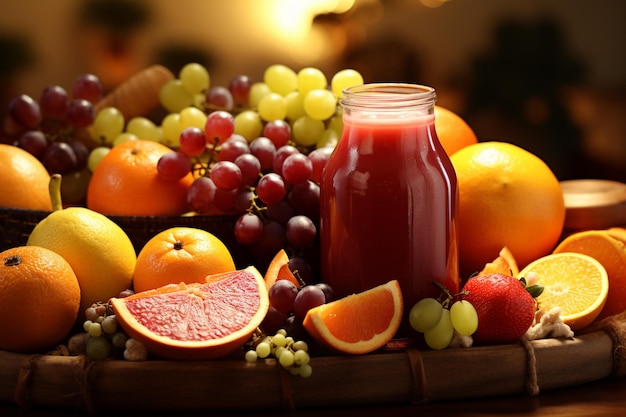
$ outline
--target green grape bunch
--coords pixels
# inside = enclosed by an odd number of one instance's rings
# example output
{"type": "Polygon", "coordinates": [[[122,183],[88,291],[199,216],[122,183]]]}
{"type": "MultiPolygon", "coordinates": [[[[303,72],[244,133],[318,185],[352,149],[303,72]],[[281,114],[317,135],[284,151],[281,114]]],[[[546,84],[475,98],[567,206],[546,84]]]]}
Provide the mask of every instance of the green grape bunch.
{"type": "Polygon", "coordinates": [[[412,328],[418,332],[423,334],[426,345],[434,350],[441,350],[453,345],[466,346],[471,346],[471,337],[478,328],[478,315],[473,305],[468,301],[462,298],[465,293],[451,294],[447,289],[442,288],[446,298],[442,301],[430,297],[419,300],[409,311],[409,321],[412,328]]]}

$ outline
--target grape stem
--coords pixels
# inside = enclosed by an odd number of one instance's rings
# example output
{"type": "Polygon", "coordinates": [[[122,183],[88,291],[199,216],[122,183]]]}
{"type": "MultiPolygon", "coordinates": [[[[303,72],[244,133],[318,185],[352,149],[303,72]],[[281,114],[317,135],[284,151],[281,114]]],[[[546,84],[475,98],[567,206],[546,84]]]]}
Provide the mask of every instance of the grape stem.
{"type": "Polygon", "coordinates": [[[204,176],[209,177],[210,170],[213,165],[217,162],[217,157],[221,149],[217,139],[215,139],[213,144],[206,147],[205,151],[209,158],[206,162],[202,160],[202,158],[198,156],[192,158],[191,165],[191,171],[195,173],[199,176],[204,176]]]}
{"type": "Polygon", "coordinates": [[[303,278],[302,278],[300,273],[297,269],[293,271],[293,274],[296,279],[301,287],[303,287],[307,285],[303,278]]]}
{"type": "Polygon", "coordinates": [[[455,294],[453,294],[444,286],[437,281],[433,281],[432,284],[444,293],[446,297],[441,303],[444,308],[448,309],[452,301],[456,298],[462,298],[462,296],[469,294],[469,291],[465,290],[459,292],[455,294]]]}
{"type": "Polygon", "coordinates": [[[252,196],[250,200],[250,206],[247,210],[249,214],[253,214],[259,217],[265,223],[267,222],[267,218],[264,212],[268,209],[266,207],[258,205],[257,202],[258,197],[256,194],[254,186],[249,188],[252,192],[252,196]]]}

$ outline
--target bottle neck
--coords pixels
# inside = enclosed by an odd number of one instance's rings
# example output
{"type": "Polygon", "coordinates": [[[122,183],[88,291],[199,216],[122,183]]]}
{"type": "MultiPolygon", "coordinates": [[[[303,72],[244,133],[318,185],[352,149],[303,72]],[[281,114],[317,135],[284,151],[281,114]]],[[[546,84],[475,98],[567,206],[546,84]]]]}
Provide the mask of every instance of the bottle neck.
{"type": "Polygon", "coordinates": [[[418,121],[422,124],[434,121],[434,107],[436,99],[435,90],[431,87],[421,85],[404,83],[372,83],[352,87],[344,90],[341,101],[344,120],[349,121],[353,119],[377,121],[381,123],[390,122],[397,123],[418,121]]]}

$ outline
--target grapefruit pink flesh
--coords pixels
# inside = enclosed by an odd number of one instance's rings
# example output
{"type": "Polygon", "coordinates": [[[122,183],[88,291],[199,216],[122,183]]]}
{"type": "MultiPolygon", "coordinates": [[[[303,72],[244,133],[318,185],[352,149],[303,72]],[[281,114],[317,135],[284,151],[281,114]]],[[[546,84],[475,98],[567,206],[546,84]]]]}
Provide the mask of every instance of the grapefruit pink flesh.
{"type": "Polygon", "coordinates": [[[207,276],[206,283],[168,285],[158,289],[141,292],[126,298],[113,298],[111,302],[117,318],[124,330],[132,337],[143,343],[150,352],[164,358],[173,359],[212,359],[226,356],[244,345],[261,323],[269,307],[267,292],[263,278],[253,266],[245,269],[207,276]]]}

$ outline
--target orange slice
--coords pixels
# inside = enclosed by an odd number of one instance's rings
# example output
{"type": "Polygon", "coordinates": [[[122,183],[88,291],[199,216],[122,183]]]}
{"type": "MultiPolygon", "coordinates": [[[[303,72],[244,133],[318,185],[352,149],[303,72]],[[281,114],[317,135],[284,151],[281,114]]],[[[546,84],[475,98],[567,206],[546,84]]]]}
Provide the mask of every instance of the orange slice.
{"type": "Polygon", "coordinates": [[[626,308],[626,245],[621,241],[613,237],[611,233],[617,233],[604,230],[594,230],[592,231],[583,231],[572,234],[567,237],[554,249],[553,253],[569,252],[573,252],[585,254],[594,258],[602,264],[607,271],[609,282],[609,294],[604,308],[599,317],[603,318],[623,312],[626,308]]]}
{"type": "Polygon", "coordinates": [[[626,244],[626,228],[620,227],[613,227],[606,229],[606,233],[610,236],[625,244],[626,244]]]}
{"type": "Polygon", "coordinates": [[[599,261],[587,255],[573,252],[563,252],[545,256],[530,263],[520,272],[520,276],[526,277],[531,273],[537,273],[537,284],[544,286],[544,291],[537,299],[538,307],[546,311],[556,307],[560,307],[562,320],[574,331],[582,329],[591,323],[597,318],[605,304],[608,295],[609,283],[607,271],[599,261]]]}
{"type": "Polygon", "coordinates": [[[499,253],[498,257],[491,262],[486,264],[482,271],[477,275],[485,275],[493,273],[500,273],[506,275],[513,276],[517,276],[519,273],[519,269],[516,261],[513,255],[509,249],[505,245],[499,253]]]}
{"type": "Polygon", "coordinates": [[[277,280],[286,279],[294,283],[299,289],[301,286],[299,282],[289,267],[289,258],[284,249],[281,249],[274,257],[270,263],[264,276],[265,284],[268,291],[277,280]]]}
{"type": "Polygon", "coordinates": [[[163,358],[184,360],[191,359],[212,359],[226,356],[243,346],[263,320],[269,308],[269,301],[263,278],[254,266],[246,269],[210,275],[206,279],[206,283],[178,284],[171,284],[157,289],[144,291],[125,298],[112,298],[111,302],[117,318],[123,329],[132,337],[143,343],[150,352],[163,358]]]}
{"type": "Polygon", "coordinates": [[[397,331],[402,320],[403,310],[403,301],[400,287],[396,279],[360,293],[350,295],[335,301],[314,308],[309,310],[303,322],[304,327],[317,342],[341,353],[352,354],[365,354],[381,348],[391,340],[397,331]]]}

